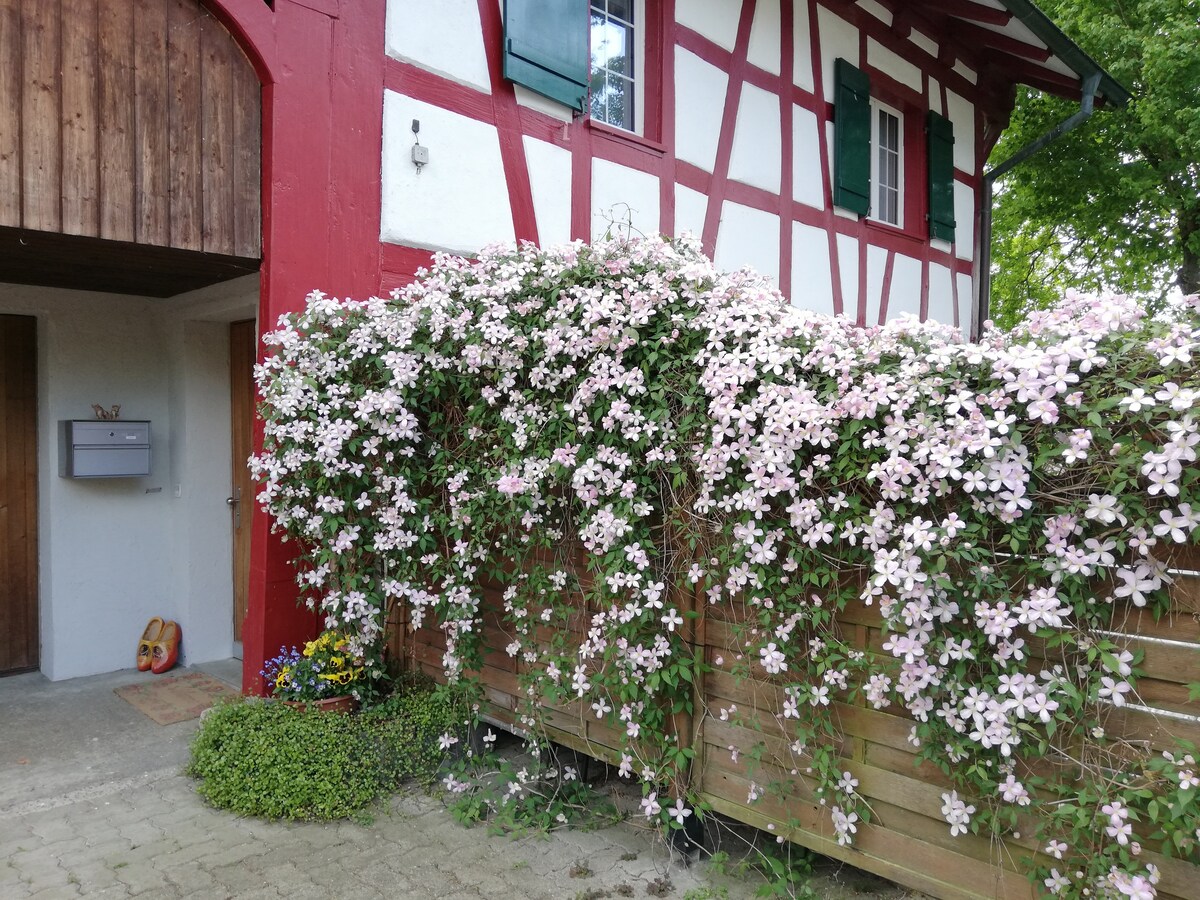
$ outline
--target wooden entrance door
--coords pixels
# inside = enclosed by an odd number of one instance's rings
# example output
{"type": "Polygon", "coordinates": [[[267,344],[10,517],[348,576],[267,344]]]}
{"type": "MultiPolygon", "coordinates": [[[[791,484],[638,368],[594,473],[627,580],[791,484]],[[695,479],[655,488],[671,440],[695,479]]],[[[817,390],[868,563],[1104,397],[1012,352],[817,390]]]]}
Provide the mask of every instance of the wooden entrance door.
{"type": "Polygon", "coordinates": [[[39,663],[37,509],[36,327],[36,319],[26,316],[0,315],[0,674],[36,669],[39,663]]]}
{"type": "Polygon", "coordinates": [[[246,615],[249,578],[249,564],[254,493],[247,462],[252,450],[252,428],[255,405],[253,369],[256,359],[256,324],[254,320],[234,322],[230,328],[232,468],[232,482],[230,499],[233,521],[233,626],[234,640],[240,642],[242,638],[242,625],[246,615]]]}

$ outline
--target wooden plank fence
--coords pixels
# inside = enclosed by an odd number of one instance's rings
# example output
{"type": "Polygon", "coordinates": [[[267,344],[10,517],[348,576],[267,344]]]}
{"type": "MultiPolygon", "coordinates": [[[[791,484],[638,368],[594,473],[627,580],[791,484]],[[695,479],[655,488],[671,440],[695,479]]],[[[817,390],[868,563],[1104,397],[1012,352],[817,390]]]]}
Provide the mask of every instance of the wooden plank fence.
{"type": "MultiPolygon", "coordinates": [[[[955,788],[950,779],[931,763],[920,763],[908,738],[914,721],[895,709],[874,710],[863,699],[835,701],[832,706],[844,768],[856,778],[873,814],[870,824],[860,823],[853,845],[839,846],[829,814],[805,783],[791,774],[799,765],[779,724],[783,692],[770,677],[733,673],[739,650],[738,606],[699,606],[687,637],[702,652],[710,670],[697,688],[695,717],[674,723],[696,751],[691,786],[718,812],[834,858],[945,900],[1029,900],[1040,895],[1023,872],[1042,849],[1029,837],[996,839],[969,834],[953,838],[941,813],[942,793],[955,788]],[[752,785],[786,785],[785,799],[774,793],[749,801],[752,785]],[[762,745],[760,760],[743,751],[762,745]],[[722,717],[722,712],[737,706],[737,715],[722,717]],[[730,747],[743,750],[735,760],[730,747]]],[[[1136,699],[1123,708],[1112,708],[1104,721],[1105,730],[1138,746],[1160,751],[1179,737],[1200,744],[1200,704],[1187,702],[1187,682],[1200,682],[1200,554],[1193,548],[1174,562],[1171,612],[1157,621],[1143,609],[1114,607],[1111,632],[1145,654],[1136,699]]],[[[484,663],[481,673],[489,720],[514,728],[520,699],[519,677],[525,665],[504,651],[514,636],[505,630],[499,588],[487,588],[484,597],[484,663]]],[[[620,733],[577,701],[559,706],[541,705],[547,738],[609,763],[619,758],[620,733]]],[[[403,620],[390,630],[390,653],[442,681],[444,638],[436,627],[411,630],[403,620]]],[[[1164,900],[1200,899],[1200,867],[1146,850],[1142,858],[1160,867],[1158,896],[1164,900]]],[[[859,649],[882,653],[882,620],[877,610],[854,601],[837,616],[835,628],[859,649]]],[[[1070,775],[1069,762],[1046,759],[1036,763],[1040,773],[1070,775]]],[[[581,614],[570,623],[574,639],[581,642],[587,617],[581,614]]],[[[1047,654],[1041,642],[1027,639],[1034,661],[1047,654]]]]}

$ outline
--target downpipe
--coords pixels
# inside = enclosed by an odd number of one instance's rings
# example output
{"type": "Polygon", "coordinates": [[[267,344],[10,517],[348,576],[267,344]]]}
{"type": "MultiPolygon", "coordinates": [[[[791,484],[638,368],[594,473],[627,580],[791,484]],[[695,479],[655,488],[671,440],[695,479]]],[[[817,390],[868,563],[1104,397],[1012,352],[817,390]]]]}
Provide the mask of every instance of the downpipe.
{"type": "Polygon", "coordinates": [[[972,329],[972,338],[977,339],[982,335],[983,325],[989,317],[990,302],[993,218],[992,214],[994,185],[996,181],[1051,143],[1077,127],[1089,118],[1094,110],[1094,102],[1101,78],[1101,72],[1093,72],[1083,80],[1080,108],[1073,114],[1033,141],[1023,147],[1003,162],[984,173],[980,229],[979,286],[975,317],[972,329]]]}

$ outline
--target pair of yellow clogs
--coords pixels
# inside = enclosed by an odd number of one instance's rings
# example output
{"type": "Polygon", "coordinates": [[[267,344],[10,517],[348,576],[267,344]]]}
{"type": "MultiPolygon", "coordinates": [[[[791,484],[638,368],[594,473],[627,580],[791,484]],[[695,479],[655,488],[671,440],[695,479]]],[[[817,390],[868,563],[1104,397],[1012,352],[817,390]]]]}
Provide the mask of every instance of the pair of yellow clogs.
{"type": "Polygon", "coordinates": [[[182,635],[181,627],[173,620],[166,621],[156,616],[149,621],[138,645],[136,660],[138,671],[150,671],[155,674],[160,674],[172,668],[177,662],[182,635]]]}

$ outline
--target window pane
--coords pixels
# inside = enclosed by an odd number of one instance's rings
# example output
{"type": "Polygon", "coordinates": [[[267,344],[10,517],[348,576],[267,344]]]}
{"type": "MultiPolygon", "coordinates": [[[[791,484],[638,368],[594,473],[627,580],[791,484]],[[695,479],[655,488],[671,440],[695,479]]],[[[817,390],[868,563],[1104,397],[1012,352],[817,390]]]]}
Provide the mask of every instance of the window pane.
{"type": "Polygon", "coordinates": [[[606,74],[604,70],[593,68],[591,73],[589,87],[589,109],[591,117],[600,121],[607,121],[606,102],[607,93],[605,89],[606,81],[606,74]]]}
{"type": "Polygon", "coordinates": [[[634,67],[635,33],[629,18],[633,12],[633,0],[593,0],[591,5],[590,32],[590,48],[591,60],[589,108],[593,119],[633,132],[636,122],[634,103],[635,98],[634,67]]]}
{"type": "Polygon", "coordinates": [[[610,16],[619,18],[628,23],[633,23],[633,0],[608,0],[608,11],[610,16]]]}
{"type": "Polygon", "coordinates": [[[633,86],[630,80],[619,75],[609,73],[607,81],[607,117],[605,121],[609,124],[628,130],[633,130],[634,123],[633,106],[634,99],[633,86]]]}
{"type": "Polygon", "coordinates": [[[627,70],[629,53],[627,49],[631,44],[632,35],[627,27],[593,15],[591,25],[591,61],[593,69],[601,67],[623,72],[627,70]]]}
{"type": "Polygon", "coordinates": [[[876,112],[876,157],[875,176],[877,180],[876,207],[872,214],[878,220],[895,225],[900,225],[900,191],[902,175],[900,169],[900,118],[879,108],[876,112]]]}

